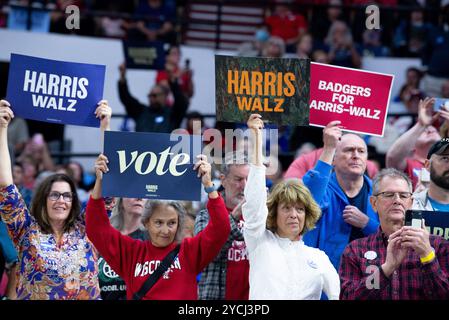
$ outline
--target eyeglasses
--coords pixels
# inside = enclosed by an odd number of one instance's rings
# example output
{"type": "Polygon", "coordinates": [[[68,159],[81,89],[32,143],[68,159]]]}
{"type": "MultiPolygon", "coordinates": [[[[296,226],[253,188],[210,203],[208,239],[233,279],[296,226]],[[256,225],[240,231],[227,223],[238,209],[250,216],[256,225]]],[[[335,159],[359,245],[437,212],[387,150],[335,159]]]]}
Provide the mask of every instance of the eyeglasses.
{"type": "Polygon", "coordinates": [[[402,200],[406,200],[412,197],[412,193],[408,192],[390,192],[386,191],[388,192],[381,192],[375,195],[376,197],[379,196],[383,198],[388,200],[392,200],[396,195],[399,195],[399,198],[402,200]]]}
{"type": "Polygon", "coordinates": [[[53,201],[55,201],[59,200],[62,195],[64,201],[68,202],[72,202],[73,196],[74,195],[70,192],[61,193],[56,191],[53,191],[49,193],[48,198],[49,199],[53,201]]]}

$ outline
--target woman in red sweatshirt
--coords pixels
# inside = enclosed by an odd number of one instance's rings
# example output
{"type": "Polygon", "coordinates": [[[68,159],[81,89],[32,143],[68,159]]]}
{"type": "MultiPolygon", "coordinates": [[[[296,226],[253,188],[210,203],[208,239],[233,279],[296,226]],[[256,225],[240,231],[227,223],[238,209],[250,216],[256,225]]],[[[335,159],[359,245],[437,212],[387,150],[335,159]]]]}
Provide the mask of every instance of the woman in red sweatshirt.
{"type": "MultiPolygon", "coordinates": [[[[101,178],[108,170],[106,156],[100,155],[97,159],[95,165],[97,179],[86,209],[86,231],[89,238],[99,252],[118,275],[124,279],[127,289],[127,299],[132,299],[133,295],[138,292],[148,277],[154,272],[166,255],[177,246],[176,236],[181,227],[180,223],[183,218],[184,210],[179,203],[157,201],[147,208],[142,221],[149,233],[151,239],[147,241],[137,240],[122,234],[110,225],[101,193],[101,178]]],[[[199,155],[194,168],[202,179],[205,190],[210,191],[207,206],[210,216],[210,221],[206,228],[195,237],[182,240],[179,252],[169,268],[146,294],[142,299],[155,300],[197,300],[197,286],[196,277],[216,256],[226,241],[230,232],[230,227],[228,215],[223,199],[216,191],[211,180],[211,167],[205,155],[199,155]]]]}

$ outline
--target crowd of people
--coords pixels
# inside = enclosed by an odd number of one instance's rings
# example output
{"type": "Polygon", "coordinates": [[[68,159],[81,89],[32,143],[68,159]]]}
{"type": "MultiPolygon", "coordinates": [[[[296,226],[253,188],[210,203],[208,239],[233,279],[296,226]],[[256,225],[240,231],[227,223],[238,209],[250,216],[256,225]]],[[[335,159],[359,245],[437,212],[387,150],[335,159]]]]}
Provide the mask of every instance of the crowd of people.
{"type": "MultiPolygon", "coordinates": [[[[355,134],[344,134],[339,121],[331,121],[323,130],[323,149],[315,164],[303,177],[286,178],[268,188],[262,134],[264,123],[260,115],[252,114],[246,123],[251,133],[251,142],[246,149],[239,148],[226,155],[216,187],[212,167],[206,155],[198,155],[193,170],[197,170],[207,196],[206,208],[196,215],[194,233],[185,233],[183,226],[187,215],[185,203],[175,201],[159,201],[134,198],[104,198],[101,192],[103,175],[108,174],[108,158],[100,153],[94,165],[96,179],[85,207],[78,195],[75,179],[66,173],[51,173],[34,186],[31,204],[26,203],[15,183],[7,142],[8,125],[14,117],[13,106],[3,99],[0,103],[0,212],[2,219],[2,254],[9,269],[9,279],[6,297],[10,299],[221,299],[238,300],[257,299],[449,299],[449,241],[429,233],[423,220],[419,228],[404,225],[405,211],[413,208],[449,212],[449,138],[437,139],[429,144],[423,168],[430,171],[430,183],[413,185],[407,170],[400,171],[392,167],[379,170],[372,179],[366,174],[368,153],[365,141],[355,134]],[[367,277],[377,278],[374,289],[367,284],[367,277]]],[[[101,130],[109,130],[112,111],[106,100],[101,100],[96,111],[101,130]]],[[[426,99],[419,106],[422,115],[434,99],[426,99]]]]}

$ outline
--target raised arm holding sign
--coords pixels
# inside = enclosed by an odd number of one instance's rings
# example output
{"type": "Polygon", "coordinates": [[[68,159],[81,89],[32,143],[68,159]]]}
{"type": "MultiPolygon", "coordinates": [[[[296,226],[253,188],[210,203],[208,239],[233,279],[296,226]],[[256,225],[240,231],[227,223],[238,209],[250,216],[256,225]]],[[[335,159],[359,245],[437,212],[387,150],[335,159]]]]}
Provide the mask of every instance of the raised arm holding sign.
{"type": "Polygon", "coordinates": [[[327,256],[322,251],[306,246],[302,241],[302,237],[308,230],[313,229],[320,215],[320,208],[305,185],[297,180],[289,180],[281,182],[274,187],[268,196],[265,181],[266,168],[262,163],[262,131],[264,126],[261,116],[257,114],[251,114],[247,123],[251,131],[252,145],[250,152],[252,162],[244,192],[246,201],[242,208],[243,215],[245,222],[243,231],[245,241],[250,258],[250,277],[250,299],[319,300],[323,290],[330,299],[339,299],[340,285],[338,275],[327,256]],[[293,268],[299,272],[292,272],[293,268]]]}
{"type": "Polygon", "coordinates": [[[0,187],[4,187],[13,183],[13,180],[11,166],[11,162],[9,154],[8,144],[7,137],[7,129],[10,122],[14,117],[14,114],[10,107],[9,102],[5,100],[1,100],[0,103],[0,187]]]}
{"type": "MultiPolygon", "coordinates": [[[[207,206],[211,213],[211,218],[206,228],[199,234],[191,238],[184,238],[178,246],[177,237],[182,229],[182,222],[186,211],[180,203],[173,201],[150,201],[146,207],[142,218],[142,222],[149,233],[149,241],[136,240],[122,234],[111,226],[101,194],[101,178],[110,174],[108,167],[108,158],[100,154],[95,163],[95,168],[97,179],[92,195],[87,206],[86,221],[86,231],[100,253],[108,263],[126,283],[127,297],[129,299],[142,290],[149,277],[156,272],[158,266],[175,247],[179,246],[179,252],[169,264],[168,270],[161,276],[157,278],[151,288],[141,295],[139,299],[182,299],[197,300],[197,290],[196,276],[217,254],[229,235],[230,227],[226,207],[222,198],[215,190],[210,192],[207,206]]],[[[211,174],[211,167],[204,155],[199,155],[195,167],[205,189],[212,187],[211,174]]]]}
{"type": "Polygon", "coordinates": [[[322,155],[313,169],[309,170],[303,178],[304,183],[310,190],[322,210],[322,216],[317,223],[316,228],[305,234],[304,239],[305,244],[319,248],[327,253],[336,269],[338,268],[341,254],[346,246],[351,240],[361,238],[376,231],[379,223],[378,219],[369,202],[369,197],[372,193],[371,180],[365,175],[367,156],[367,147],[363,139],[352,133],[342,135],[342,127],[339,119],[328,123],[323,132],[323,138],[324,146],[322,155]]]}
{"type": "Polygon", "coordinates": [[[439,117],[439,113],[433,114],[433,105],[435,99],[427,97],[419,102],[418,111],[418,121],[408,130],[401,135],[390,147],[386,155],[386,167],[393,168],[406,172],[412,181],[414,190],[420,181],[420,173],[424,167],[425,161],[429,150],[433,143],[437,142],[441,137],[433,124],[439,117]]]}
{"type": "MultiPolygon", "coordinates": [[[[97,280],[98,276],[97,256],[94,252],[93,245],[87,237],[86,232],[84,217],[81,213],[81,207],[74,181],[68,176],[64,174],[53,174],[42,181],[35,190],[32,206],[28,208],[13,181],[7,143],[7,127],[14,115],[7,101],[1,100],[0,106],[0,214],[7,227],[10,236],[18,250],[19,261],[18,266],[18,275],[16,287],[17,299],[25,300],[32,299],[46,300],[57,299],[100,299],[100,288],[97,280]],[[30,261],[47,261],[43,264],[30,263],[30,261]]],[[[103,119],[103,124],[110,119],[110,109],[103,100],[96,115],[103,119]]]]}

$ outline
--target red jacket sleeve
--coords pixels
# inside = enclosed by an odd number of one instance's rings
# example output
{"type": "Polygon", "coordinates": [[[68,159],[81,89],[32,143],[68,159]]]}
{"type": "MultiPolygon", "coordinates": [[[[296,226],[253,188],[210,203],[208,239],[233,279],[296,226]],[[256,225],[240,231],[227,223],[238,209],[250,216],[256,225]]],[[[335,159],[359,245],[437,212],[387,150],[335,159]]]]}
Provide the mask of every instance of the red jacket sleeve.
{"type": "Polygon", "coordinates": [[[192,266],[195,272],[198,273],[202,271],[219,253],[226,241],[230,233],[230,229],[229,214],[226,208],[223,198],[220,196],[215,199],[208,199],[207,208],[210,218],[206,227],[194,237],[185,239],[185,246],[188,253],[186,257],[190,266],[192,266]]]}

